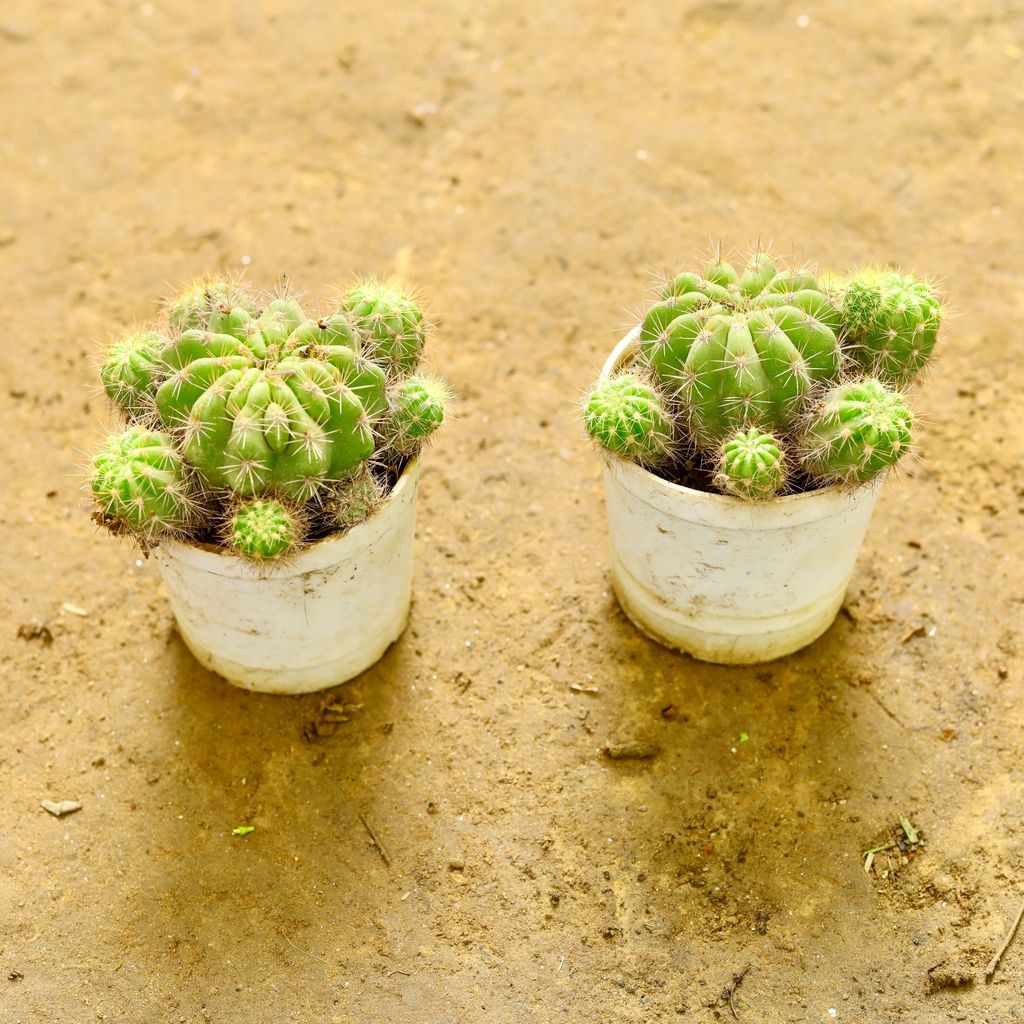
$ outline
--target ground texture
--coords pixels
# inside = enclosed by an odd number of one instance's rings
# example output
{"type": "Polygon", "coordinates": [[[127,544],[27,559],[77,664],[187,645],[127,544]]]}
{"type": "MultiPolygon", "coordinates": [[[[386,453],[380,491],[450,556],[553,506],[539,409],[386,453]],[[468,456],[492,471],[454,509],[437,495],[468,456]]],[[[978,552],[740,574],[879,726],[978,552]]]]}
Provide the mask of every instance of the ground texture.
{"type": "Polygon", "coordinates": [[[0,1019],[5,1022],[354,1022],[380,1024],[706,1021],[1024,1021],[1024,940],[1011,945],[990,985],[980,975],[1022,902],[1024,436],[1009,413],[1020,408],[1021,230],[1024,13],[1016,3],[537,3],[129,3],[9,2],[0,17],[0,256],[2,351],[0,614],[0,1019]],[[95,531],[82,509],[77,467],[109,414],[92,389],[95,351],[110,331],[148,317],[169,285],[206,268],[247,264],[258,285],[286,274],[320,294],[355,272],[400,273],[420,285],[439,324],[431,354],[460,396],[458,419],[426,457],[412,626],[378,666],[332,696],[357,708],[329,735],[314,736],[322,699],[248,696],[199,668],[180,643],[153,564],[95,531]],[[574,402],[648,289],[650,275],[719,240],[741,244],[761,238],[829,265],[882,258],[943,276],[953,312],[921,408],[927,424],[920,464],[883,492],[843,616],[811,650],[764,668],[730,671],[673,655],[638,635],[618,612],[608,584],[598,460],[581,439],[574,402]],[[606,742],[638,739],[661,745],[653,760],[613,763],[599,753],[606,742]],[[39,808],[43,798],[80,800],[82,810],[58,820],[39,808]]]}

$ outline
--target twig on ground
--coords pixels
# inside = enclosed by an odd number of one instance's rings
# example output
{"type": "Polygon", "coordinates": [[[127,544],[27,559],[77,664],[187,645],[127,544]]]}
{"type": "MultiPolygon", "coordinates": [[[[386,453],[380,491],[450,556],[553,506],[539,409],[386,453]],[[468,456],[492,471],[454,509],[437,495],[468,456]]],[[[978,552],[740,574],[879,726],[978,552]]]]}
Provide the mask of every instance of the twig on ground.
{"type": "Polygon", "coordinates": [[[1014,920],[1001,945],[994,955],[985,972],[985,976],[986,982],[991,982],[993,976],[999,965],[1002,958],[1012,941],[1024,916],[1024,905],[1023,903],[1014,920]]]}
{"type": "Polygon", "coordinates": [[[372,843],[377,850],[382,860],[389,869],[391,865],[391,861],[382,843],[371,827],[362,813],[359,813],[360,820],[372,843]]]}
{"type": "Polygon", "coordinates": [[[733,974],[731,983],[726,986],[722,991],[719,998],[720,1005],[727,1005],[734,1019],[739,1021],[739,1015],[733,1002],[733,999],[740,986],[751,969],[751,965],[749,962],[741,972],[733,974]]]}
{"type": "Polygon", "coordinates": [[[627,742],[606,744],[602,751],[605,756],[613,760],[641,760],[655,758],[660,752],[661,748],[657,744],[643,741],[629,741],[627,742]]]}

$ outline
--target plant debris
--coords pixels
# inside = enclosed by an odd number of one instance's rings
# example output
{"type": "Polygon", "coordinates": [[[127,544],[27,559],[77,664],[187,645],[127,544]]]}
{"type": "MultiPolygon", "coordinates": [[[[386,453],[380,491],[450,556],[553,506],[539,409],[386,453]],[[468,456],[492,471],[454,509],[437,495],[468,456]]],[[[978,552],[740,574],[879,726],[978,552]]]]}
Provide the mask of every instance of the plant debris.
{"type": "Polygon", "coordinates": [[[1021,922],[1024,917],[1024,904],[1022,904],[1008,932],[999,948],[994,955],[987,967],[985,973],[986,983],[991,982],[993,976],[999,965],[1002,958],[1016,934],[1021,922]]]}
{"type": "Polygon", "coordinates": [[[923,836],[906,815],[899,815],[897,824],[893,827],[890,840],[864,851],[864,872],[871,874],[877,853],[896,851],[911,860],[923,842],[923,836]]]}
{"type": "Polygon", "coordinates": [[[360,813],[359,818],[372,844],[376,849],[384,863],[386,867],[390,868],[391,864],[391,860],[382,843],[368,822],[364,815],[360,813]]]}
{"type": "Polygon", "coordinates": [[[945,959],[929,968],[927,972],[929,994],[945,989],[957,988],[973,984],[976,979],[971,968],[956,960],[945,959]]]}
{"type": "Polygon", "coordinates": [[[40,623],[35,622],[19,625],[17,632],[17,638],[29,641],[34,640],[41,640],[45,647],[51,645],[54,639],[50,628],[44,623],[40,623]]]}
{"type": "Polygon", "coordinates": [[[740,972],[733,974],[731,982],[723,988],[718,999],[718,1005],[724,1006],[728,1006],[731,1014],[734,1019],[739,1020],[739,1015],[734,1002],[734,998],[738,990],[751,969],[751,964],[748,963],[740,972]]]}
{"type": "Polygon", "coordinates": [[[59,817],[76,812],[82,808],[82,804],[77,801],[70,800],[52,801],[47,799],[41,801],[41,807],[54,816],[59,817]]]}
{"type": "Polygon", "coordinates": [[[654,743],[634,740],[618,743],[609,743],[604,746],[602,752],[608,758],[614,760],[637,760],[650,759],[659,755],[661,751],[660,745],[654,743]]]}
{"type": "Polygon", "coordinates": [[[303,725],[302,730],[303,738],[308,742],[333,735],[338,725],[349,721],[352,715],[363,708],[363,704],[355,704],[337,703],[333,697],[328,697],[321,704],[316,717],[303,725]]]}
{"type": "Polygon", "coordinates": [[[900,815],[898,820],[901,827],[907,840],[910,844],[915,845],[921,841],[918,833],[908,818],[904,815],[900,815]]]}
{"type": "Polygon", "coordinates": [[[232,831],[232,835],[237,836],[245,836],[255,831],[255,826],[248,825],[236,826],[232,831]]]}

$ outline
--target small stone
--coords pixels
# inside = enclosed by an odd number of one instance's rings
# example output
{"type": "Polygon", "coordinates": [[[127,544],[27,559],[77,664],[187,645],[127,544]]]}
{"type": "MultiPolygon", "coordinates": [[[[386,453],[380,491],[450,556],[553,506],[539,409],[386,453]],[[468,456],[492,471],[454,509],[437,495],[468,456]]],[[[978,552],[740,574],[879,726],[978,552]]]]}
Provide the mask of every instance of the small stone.
{"type": "Polygon", "coordinates": [[[82,803],[71,800],[54,801],[48,800],[41,801],[41,807],[51,814],[57,817],[76,812],[82,808],[82,803]]]}
{"type": "Polygon", "coordinates": [[[448,866],[448,870],[454,872],[462,872],[465,867],[465,862],[461,860],[450,860],[448,866]]]}

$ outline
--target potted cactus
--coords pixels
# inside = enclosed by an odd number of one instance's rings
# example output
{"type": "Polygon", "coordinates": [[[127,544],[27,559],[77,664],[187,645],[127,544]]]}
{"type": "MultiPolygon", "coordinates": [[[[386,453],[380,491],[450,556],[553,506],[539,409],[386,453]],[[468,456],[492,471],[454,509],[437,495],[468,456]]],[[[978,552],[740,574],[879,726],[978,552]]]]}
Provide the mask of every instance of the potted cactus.
{"type": "Polygon", "coordinates": [[[99,368],[102,385],[127,426],[106,439],[92,459],[90,484],[96,521],[118,535],[129,535],[156,557],[183,639],[199,660],[239,686],[270,692],[305,692],[344,682],[376,661],[404,629],[410,605],[413,531],[420,448],[443,422],[448,389],[439,378],[418,373],[427,325],[415,301],[393,284],[364,282],[346,291],[337,306],[313,315],[290,293],[260,295],[239,281],[204,277],[171,300],[159,322],[113,343],[99,368]]]}
{"type": "Polygon", "coordinates": [[[705,660],[734,664],[763,662],[792,652],[818,638],[839,611],[882,479],[912,449],[914,420],[905,395],[933,352],[943,311],[934,287],[912,276],[883,268],[866,268],[841,276],[787,268],[768,253],[756,251],[741,271],[719,258],[669,279],[638,325],[617,345],[584,405],[585,430],[603,449],[614,589],[627,616],[653,638],[705,660]]]}

